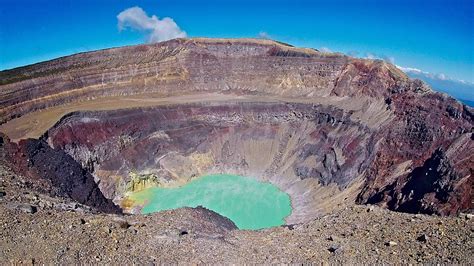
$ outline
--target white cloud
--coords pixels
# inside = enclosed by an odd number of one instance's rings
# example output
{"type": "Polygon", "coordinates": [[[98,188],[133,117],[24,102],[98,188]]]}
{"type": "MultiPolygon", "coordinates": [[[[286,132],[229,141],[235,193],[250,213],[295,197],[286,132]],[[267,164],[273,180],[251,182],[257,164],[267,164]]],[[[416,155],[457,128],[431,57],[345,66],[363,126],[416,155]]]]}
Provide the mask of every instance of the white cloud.
{"type": "Polygon", "coordinates": [[[408,74],[416,74],[422,76],[424,76],[431,79],[446,81],[451,81],[463,83],[467,84],[471,83],[463,80],[452,79],[443,73],[439,73],[437,74],[424,71],[421,70],[417,68],[407,67],[396,65],[396,67],[408,74]]]}
{"type": "Polygon", "coordinates": [[[375,60],[373,59],[378,59],[383,60],[392,64],[396,63],[395,62],[395,58],[393,57],[382,54],[366,53],[365,58],[375,60]]]}
{"type": "Polygon", "coordinates": [[[358,51],[350,50],[352,51],[348,51],[346,54],[352,57],[359,57],[359,53],[358,51]]]}
{"type": "Polygon", "coordinates": [[[148,16],[146,12],[141,8],[138,6],[126,9],[117,15],[118,23],[118,27],[120,31],[124,30],[128,28],[133,29],[147,33],[147,42],[151,43],[164,41],[175,38],[181,38],[187,36],[186,32],[181,30],[179,26],[176,24],[172,18],[166,17],[160,20],[156,15],[148,16]]]}
{"type": "Polygon", "coordinates": [[[454,79],[442,73],[435,74],[421,70],[417,68],[408,67],[404,67],[397,65],[395,66],[406,73],[409,77],[414,78],[421,79],[429,84],[436,90],[447,93],[459,99],[466,100],[474,101],[474,83],[463,80],[454,79]]]}
{"type": "Polygon", "coordinates": [[[263,39],[271,39],[270,35],[266,32],[265,31],[261,31],[260,33],[259,31],[258,38],[263,39]]]}
{"type": "Polygon", "coordinates": [[[347,53],[349,56],[374,60],[376,59],[381,60],[388,62],[392,64],[395,64],[395,58],[391,56],[389,56],[382,54],[367,52],[365,53],[357,51],[348,51],[347,53]]]}
{"type": "Polygon", "coordinates": [[[384,60],[390,62],[391,64],[395,64],[395,58],[390,56],[386,57],[385,56],[384,60]]]}
{"type": "Polygon", "coordinates": [[[397,68],[408,74],[414,74],[426,77],[431,79],[446,80],[447,80],[447,77],[443,74],[442,73],[438,74],[434,74],[429,72],[423,71],[417,68],[407,67],[396,65],[397,68]]]}
{"type": "Polygon", "coordinates": [[[367,59],[372,59],[370,60],[377,59],[377,57],[373,54],[371,53],[367,53],[366,56],[367,59]]]}
{"type": "Polygon", "coordinates": [[[448,78],[442,73],[438,74],[437,73],[436,77],[441,80],[445,80],[448,78]]]}
{"type": "Polygon", "coordinates": [[[419,69],[415,68],[408,67],[404,67],[397,65],[396,66],[396,67],[405,72],[410,72],[424,74],[429,74],[428,72],[424,72],[419,69]]]}
{"type": "Polygon", "coordinates": [[[321,47],[319,50],[324,53],[331,53],[334,52],[330,49],[326,47],[321,47]]]}

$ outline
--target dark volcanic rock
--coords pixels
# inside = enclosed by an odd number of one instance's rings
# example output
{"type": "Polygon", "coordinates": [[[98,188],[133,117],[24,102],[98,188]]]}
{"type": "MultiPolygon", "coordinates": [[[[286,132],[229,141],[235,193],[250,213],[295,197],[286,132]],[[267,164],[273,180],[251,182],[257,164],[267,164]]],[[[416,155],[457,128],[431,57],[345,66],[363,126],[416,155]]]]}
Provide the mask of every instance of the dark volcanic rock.
{"type": "MultiPolygon", "coordinates": [[[[200,219],[198,220],[204,223],[208,222],[210,223],[214,223],[218,229],[219,230],[224,231],[228,231],[237,229],[237,226],[229,219],[213,211],[208,209],[201,206],[197,206],[199,207],[194,208],[195,212],[193,212],[193,215],[200,219]]],[[[180,235],[185,235],[190,233],[184,229],[182,229],[180,233],[180,235]]]]}
{"type": "Polygon", "coordinates": [[[437,149],[430,158],[427,159],[422,166],[416,168],[408,175],[404,184],[398,185],[398,181],[386,187],[386,189],[372,196],[368,201],[372,203],[377,202],[386,197],[380,194],[389,194],[391,199],[387,204],[391,209],[399,211],[412,213],[443,214],[448,215],[457,213],[461,210],[466,210],[470,208],[472,188],[472,182],[460,182],[461,177],[453,168],[442,150],[437,149]]]}
{"type": "Polygon", "coordinates": [[[62,150],[53,149],[45,142],[41,140],[28,139],[20,142],[18,145],[14,143],[7,143],[10,154],[10,161],[17,162],[17,167],[22,173],[35,178],[44,178],[49,180],[62,196],[70,197],[78,202],[95,208],[99,211],[109,213],[121,213],[121,209],[110,200],[105,198],[96,184],[92,175],[82,168],[80,164],[62,150]],[[22,168],[21,163],[27,163],[22,168]]]}

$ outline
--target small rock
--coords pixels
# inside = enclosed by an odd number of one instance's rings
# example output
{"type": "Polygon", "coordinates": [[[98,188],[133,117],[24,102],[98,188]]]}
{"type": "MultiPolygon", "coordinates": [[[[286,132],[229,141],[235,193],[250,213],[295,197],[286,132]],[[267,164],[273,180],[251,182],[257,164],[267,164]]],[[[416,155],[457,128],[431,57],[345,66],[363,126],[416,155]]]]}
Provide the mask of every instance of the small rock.
{"type": "Polygon", "coordinates": [[[329,236],[327,239],[330,241],[336,241],[337,239],[338,238],[333,235],[329,236]]]}
{"type": "Polygon", "coordinates": [[[133,227],[129,227],[128,229],[132,234],[136,235],[138,232],[138,230],[137,229],[133,227]]]}
{"type": "Polygon", "coordinates": [[[397,246],[398,244],[396,242],[392,241],[389,241],[384,244],[387,246],[397,246]]]}
{"type": "Polygon", "coordinates": [[[466,220],[470,220],[474,218],[474,214],[471,214],[469,213],[465,215],[466,220]]]}
{"type": "Polygon", "coordinates": [[[104,232],[108,234],[110,234],[112,231],[109,227],[105,226],[102,228],[103,232],[104,232]]]}
{"type": "Polygon", "coordinates": [[[17,207],[17,209],[23,211],[23,212],[33,214],[37,212],[37,207],[32,205],[26,204],[19,204],[17,207]]]}
{"type": "Polygon", "coordinates": [[[373,212],[375,209],[375,207],[373,206],[369,206],[367,210],[367,212],[373,212]]]}
{"type": "Polygon", "coordinates": [[[429,238],[426,234],[423,234],[421,235],[416,239],[421,242],[426,242],[424,243],[428,242],[429,238]]]}
{"type": "Polygon", "coordinates": [[[343,250],[341,246],[339,245],[331,245],[328,249],[329,252],[337,254],[341,253],[343,250]]]}
{"type": "Polygon", "coordinates": [[[123,229],[127,229],[131,227],[131,225],[126,221],[121,222],[119,223],[119,227],[123,229]]]}
{"type": "Polygon", "coordinates": [[[122,218],[114,218],[113,220],[117,223],[119,227],[123,229],[127,229],[132,226],[128,221],[122,218]]]}
{"type": "Polygon", "coordinates": [[[0,191],[0,198],[4,197],[5,195],[6,197],[6,192],[4,191],[0,191]]]}
{"type": "Polygon", "coordinates": [[[295,225],[294,224],[290,224],[288,225],[284,225],[284,228],[287,228],[289,230],[294,230],[295,229],[295,225]]]}

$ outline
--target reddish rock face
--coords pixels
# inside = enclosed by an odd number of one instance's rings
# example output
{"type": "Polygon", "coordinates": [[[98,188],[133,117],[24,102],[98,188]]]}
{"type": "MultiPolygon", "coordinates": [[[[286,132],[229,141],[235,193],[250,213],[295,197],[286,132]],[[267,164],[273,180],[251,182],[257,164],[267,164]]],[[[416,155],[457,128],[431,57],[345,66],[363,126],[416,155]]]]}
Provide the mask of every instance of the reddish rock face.
{"type": "Polygon", "coordinates": [[[87,180],[94,179],[104,196],[117,202],[139,180],[150,180],[154,185],[184,182],[195,176],[212,172],[224,172],[247,175],[270,181],[289,193],[299,209],[295,219],[322,214],[329,203],[337,198],[348,198],[359,203],[378,204],[397,211],[431,213],[449,215],[473,209],[472,195],[474,159],[473,144],[474,110],[445,95],[433,91],[419,80],[411,81],[394,66],[382,61],[355,59],[336,54],[325,54],[309,49],[296,48],[269,41],[180,39],[152,45],[113,49],[77,55],[0,73],[0,114],[3,121],[48,107],[84,99],[154,92],[158,95],[197,95],[205,91],[230,95],[254,97],[252,101],[227,103],[210,101],[199,104],[171,103],[167,106],[96,112],[74,112],[64,117],[38,141],[22,141],[10,152],[21,151],[22,156],[10,156],[20,170],[42,176],[41,171],[51,169],[46,160],[39,160],[41,166],[25,163],[37,158],[36,147],[48,154],[64,153],[51,158],[69,158],[78,164],[87,180]],[[326,197],[324,191],[335,186],[339,190],[326,197]],[[349,190],[355,197],[344,196],[349,190]]]}
{"type": "Polygon", "coordinates": [[[409,93],[397,95],[391,99],[396,118],[392,124],[379,132],[382,141],[376,154],[376,159],[368,175],[367,185],[359,196],[359,202],[378,203],[382,202],[392,209],[408,212],[415,212],[446,214],[451,214],[472,209],[472,192],[474,161],[472,135],[473,114],[472,109],[442,95],[433,93],[419,98],[409,93]],[[395,165],[407,160],[412,160],[412,165],[408,174],[400,175],[393,175],[395,165]]]}

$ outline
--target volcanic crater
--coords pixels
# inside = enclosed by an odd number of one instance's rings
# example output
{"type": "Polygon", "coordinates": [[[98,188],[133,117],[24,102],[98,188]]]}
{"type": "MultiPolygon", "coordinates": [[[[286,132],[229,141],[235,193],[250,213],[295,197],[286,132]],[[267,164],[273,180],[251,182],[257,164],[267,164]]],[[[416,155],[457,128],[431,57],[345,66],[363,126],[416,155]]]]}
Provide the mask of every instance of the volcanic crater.
{"type": "Polygon", "coordinates": [[[12,70],[0,72],[1,131],[7,159],[17,171],[32,178],[49,180],[59,193],[103,212],[137,214],[141,209],[127,198],[128,193],[152,187],[177,187],[208,174],[231,174],[244,176],[271,183],[290,196],[292,212],[285,220],[286,224],[306,223],[329,212],[355,204],[376,204],[395,211],[447,215],[452,215],[473,209],[472,193],[474,160],[473,128],[474,110],[446,95],[434,92],[420,80],[411,80],[396,67],[384,61],[352,58],[341,54],[320,52],[268,40],[238,39],[176,39],[156,44],[111,49],[75,55],[12,70]]]}

